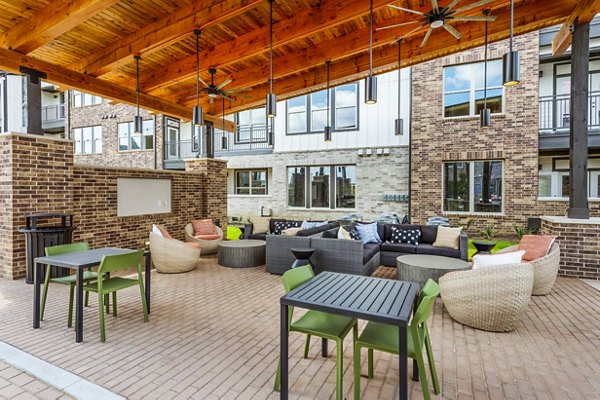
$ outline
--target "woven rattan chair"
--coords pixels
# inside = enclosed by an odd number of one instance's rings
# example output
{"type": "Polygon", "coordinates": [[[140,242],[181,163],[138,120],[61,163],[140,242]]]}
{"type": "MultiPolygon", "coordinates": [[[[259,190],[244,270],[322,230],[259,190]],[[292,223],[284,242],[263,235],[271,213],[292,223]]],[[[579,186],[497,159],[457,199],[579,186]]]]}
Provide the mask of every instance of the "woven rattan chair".
{"type": "MultiPolygon", "coordinates": [[[[547,295],[551,290],[558,274],[560,259],[560,250],[558,244],[553,243],[547,255],[529,263],[533,268],[534,278],[532,295],[547,295]]],[[[518,251],[518,244],[498,251],[497,253],[504,253],[518,251]]]]}
{"type": "Polygon", "coordinates": [[[214,240],[204,240],[194,237],[194,229],[191,223],[190,223],[185,226],[185,238],[186,242],[194,243],[198,243],[200,246],[202,256],[203,255],[216,253],[218,249],[218,245],[223,241],[223,232],[221,228],[215,225],[216,232],[220,237],[214,240]]]}
{"type": "Polygon", "coordinates": [[[191,271],[196,267],[200,254],[200,249],[187,245],[179,240],[166,238],[150,232],[149,243],[150,241],[150,249],[152,256],[152,260],[156,268],[159,273],[179,273],[191,271]]]}
{"type": "Polygon", "coordinates": [[[442,299],[446,308],[453,319],[463,324],[482,330],[503,332],[513,330],[524,314],[529,303],[532,291],[534,277],[532,265],[525,263],[489,267],[485,267],[475,270],[450,272],[439,279],[442,299]]]}

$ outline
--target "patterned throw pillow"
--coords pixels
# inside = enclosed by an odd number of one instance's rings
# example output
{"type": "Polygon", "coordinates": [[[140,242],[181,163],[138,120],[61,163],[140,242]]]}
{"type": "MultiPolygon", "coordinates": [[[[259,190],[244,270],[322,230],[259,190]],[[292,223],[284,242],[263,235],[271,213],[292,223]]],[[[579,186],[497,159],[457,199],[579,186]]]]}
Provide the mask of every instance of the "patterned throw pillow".
{"type": "Polygon", "coordinates": [[[280,235],[282,231],[291,228],[300,227],[302,223],[295,221],[276,221],[274,224],[275,230],[274,228],[273,234],[280,235]]]}
{"type": "Polygon", "coordinates": [[[391,234],[390,243],[407,243],[415,245],[419,245],[419,240],[421,236],[421,231],[417,229],[403,229],[396,226],[391,226],[391,234]]]}
{"type": "Polygon", "coordinates": [[[372,223],[370,224],[359,224],[355,226],[361,241],[365,244],[372,243],[378,244],[382,242],[378,234],[377,227],[377,223],[372,223]]]}
{"type": "Polygon", "coordinates": [[[356,240],[361,240],[360,236],[357,230],[355,229],[353,229],[348,232],[350,236],[351,239],[356,240]]]}

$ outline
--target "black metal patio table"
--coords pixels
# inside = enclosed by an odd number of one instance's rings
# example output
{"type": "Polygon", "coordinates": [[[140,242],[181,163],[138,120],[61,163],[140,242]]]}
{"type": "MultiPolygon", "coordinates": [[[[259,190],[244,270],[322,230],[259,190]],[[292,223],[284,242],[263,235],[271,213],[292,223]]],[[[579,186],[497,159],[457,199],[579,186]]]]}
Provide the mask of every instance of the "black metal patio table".
{"type": "MultiPolygon", "coordinates": [[[[83,338],[83,280],[84,270],[97,266],[101,263],[103,256],[108,255],[126,254],[136,250],[113,248],[108,247],[76,252],[67,253],[53,256],[38,257],[34,259],[34,293],[33,316],[33,328],[36,329],[40,327],[40,308],[42,271],[43,265],[48,265],[76,270],[76,316],[75,320],[76,342],[82,342],[83,338]]],[[[148,313],[150,313],[151,260],[151,253],[147,249],[144,253],[145,259],[145,278],[144,287],[148,313]]]]}
{"type": "Polygon", "coordinates": [[[281,384],[280,399],[288,399],[288,307],[292,306],[337,314],[399,326],[399,396],[401,400],[408,399],[407,334],[407,328],[419,287],[417,283],[329,272],[324,272],[280,298],[281,312],[280,328],[281,336],[280,340],[281,384]]]}

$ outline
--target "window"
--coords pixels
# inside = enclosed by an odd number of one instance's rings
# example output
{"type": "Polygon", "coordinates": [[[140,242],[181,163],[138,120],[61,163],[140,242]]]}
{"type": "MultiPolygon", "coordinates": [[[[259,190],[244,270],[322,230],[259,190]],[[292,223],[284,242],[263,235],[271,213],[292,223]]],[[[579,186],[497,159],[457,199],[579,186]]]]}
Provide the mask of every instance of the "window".
{"type": "Polygon", "coordinates": [[[140,150],[144,150],[153,149],[154,131],[154,121],[151,119],[143,121],[142,130],[142,134],[136,133],[133,132],[134,126],[133,122],[121,123],[118,124],[119,143],[119,151],[140,150]]]}
{"type": "MultiPolygon", "coordinates": [[[[327,109],[327,91],[323,90],[312,94],[289,99],[287,102],[287,133],[289,134],[322,132],[327,123],[328,110],[327,109]]],[[[331,109],[329,110],[330,122],[333,130],[345,130],[358,129],[358,87],[357,83],[352,83],[332,88],[330,94],[331,109]]]]}
{"type": "Polygon", "coordinates": [[[82,92],[73,90],[73,107],[77,107],[93,105],[100,104],[103,102],[101,97],[82,92]]]}
{"type": "MultiPolygon", "coordinates": [[[[444,69],[444,117],[471,116],[478,115],[484,104],[484,62],[464,64],[446,67],[444,69]]],[[[487,104],[492,113],[502,113],[503,107],[502,64],[501,60],[492,60],[488,62],[487,75],[487,104]]]]}
{"type": "Polygon", "coordinates": [[[326,166],[294,167],[288,167],[288,206],[290,207],[354,209],[356,205],[355,199],[356,185],[355,165],[342,165],[334,166],[328,165],[326,166]]]}
{"type": "Polygon", "coordinates": [[[102,153],[102,126],[90,126],[92,127],[74,128],[73,131],[73,136],[75,144],[75,154],[83,154],[102,153]]]}
{"type": "Polygon", "coordinates": [[[266,120],[265,107],[244,111],[237,114],[238,128],[236,138],[236,142],[254,142],[266,141],[266,120]]]}
{"type": "Polygon", "coordinates": [[[443,211],[460,212],[502,213],[503,175],[503,161],[475,161],[473,162],[456,162],[444,163],[443,174],[444,180],[443,211]]]}
{"type": "Polygon", "coordinates": [[[248,195],[267,195],[267,170],[235,170],[235,194],[248,195]]]}

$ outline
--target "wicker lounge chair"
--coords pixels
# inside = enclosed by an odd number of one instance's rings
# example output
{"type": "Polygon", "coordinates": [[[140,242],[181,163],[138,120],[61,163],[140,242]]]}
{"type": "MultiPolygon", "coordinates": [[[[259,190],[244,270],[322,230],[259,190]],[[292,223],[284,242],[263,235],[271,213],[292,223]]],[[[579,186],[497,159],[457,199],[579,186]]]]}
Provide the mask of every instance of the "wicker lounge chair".
{"type": "Polygon", "coordinates": [[[191,271],[196,267],[200,254],[200,249],[192,247],[178,240],[166,238],[150,232],[149,243],[150,241],[150,249],[152,256],[152,260],[156,268],[159,273],[179,273],[191,271]]]}
{"type": "MultiPolygon", "coordinates": [[[[551,290],[558,274],[560,259],[560,250],[558,244],[553,243],[549,252],[546,256],[528,263],[533,267],[534,278],[532,295],[547,295],[551,290]]],[[[497,253],[502,253],[518,251],[518,244],[498,251],[497,253]]]]}
{"type": "Polygon", "coordinates": [[[194,237],[194,229],[191,223],[188,223],[185,228],[185,238],[186,242],[194,243],[198,243],[200,246],[202,256],[203,255],[216,253],[218,249],[218,245],[223,241],[223,232],[221,228],[215,225],[216,232],[220,237],[214,240],[204,240],[194,237]]]}
{"type": "Polygon", "coordinates": [[[475,270],[451,272],[440,278],[441,296],[445,306],[452,318],[461,323],[478,329],[503,332],[513,330],[525,312],[531,297],[534,277],[532,265],[524,263],[490,267],[485,267],[475,270]]]}

